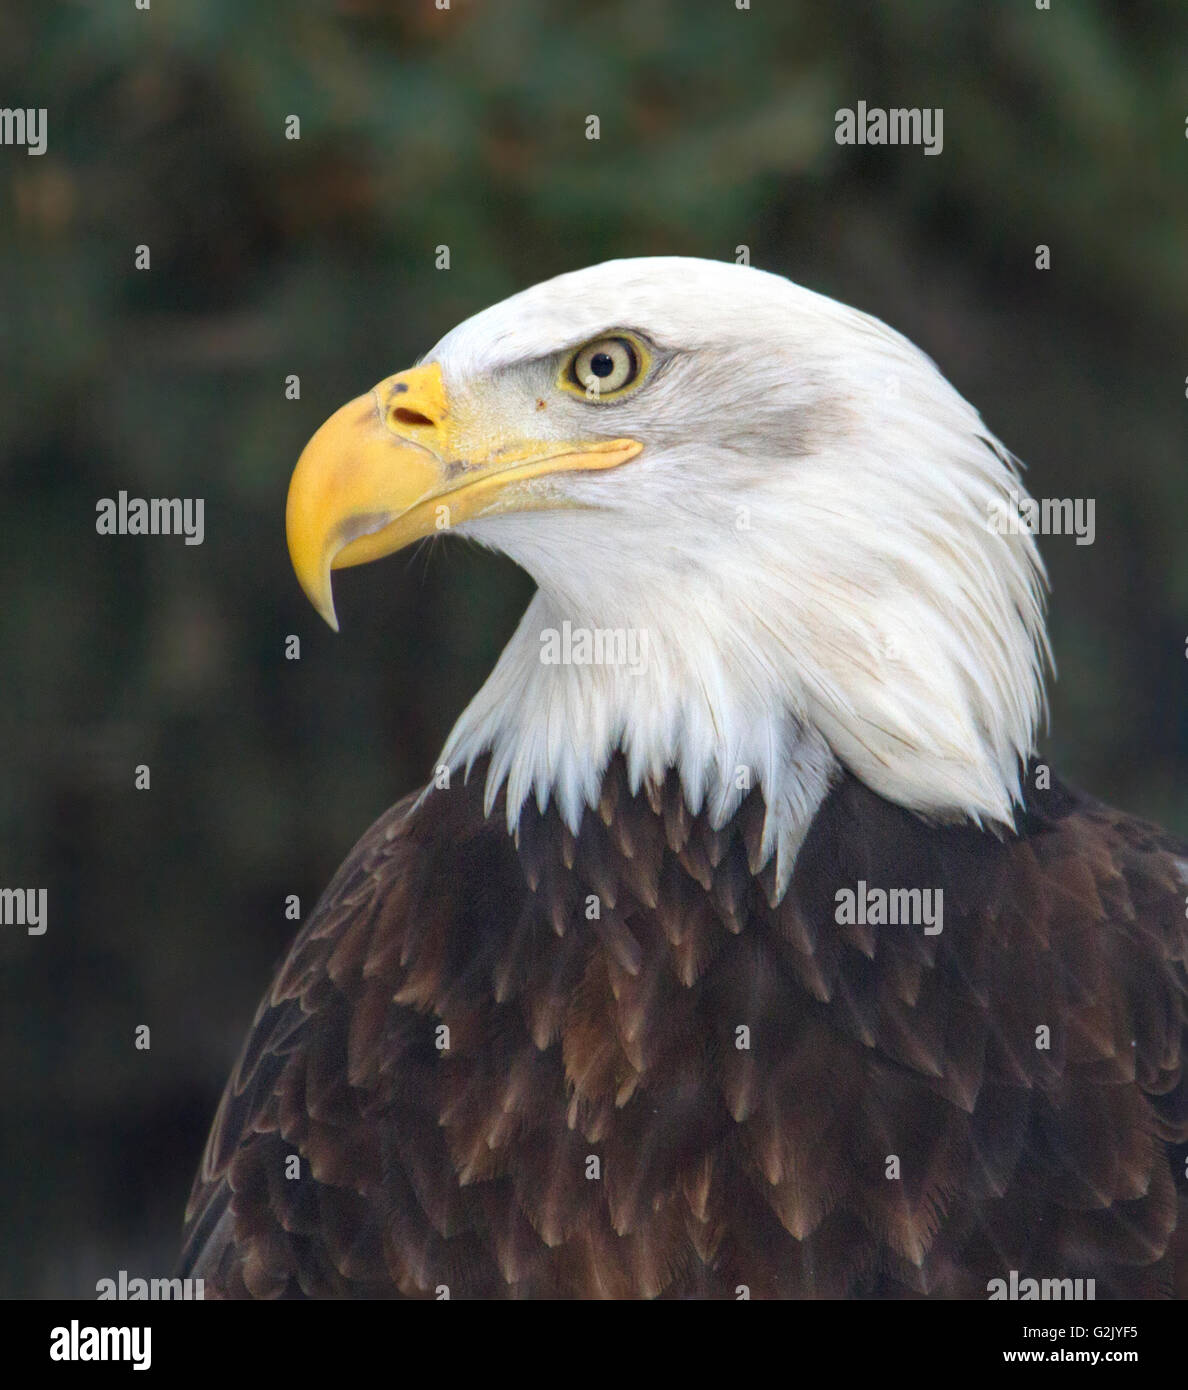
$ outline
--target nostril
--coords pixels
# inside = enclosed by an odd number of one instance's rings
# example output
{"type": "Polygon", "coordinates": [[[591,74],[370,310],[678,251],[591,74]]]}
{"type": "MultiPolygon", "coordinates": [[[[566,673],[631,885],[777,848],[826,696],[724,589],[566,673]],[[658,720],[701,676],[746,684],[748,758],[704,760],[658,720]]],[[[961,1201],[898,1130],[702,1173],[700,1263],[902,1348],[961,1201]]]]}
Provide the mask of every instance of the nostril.
{"type": "Polygon", "coordinates": [[[420,412],[401,407],[392,411],[392,418],[401,424],[422,426],[432,425],[433,421],[420,412]]]}

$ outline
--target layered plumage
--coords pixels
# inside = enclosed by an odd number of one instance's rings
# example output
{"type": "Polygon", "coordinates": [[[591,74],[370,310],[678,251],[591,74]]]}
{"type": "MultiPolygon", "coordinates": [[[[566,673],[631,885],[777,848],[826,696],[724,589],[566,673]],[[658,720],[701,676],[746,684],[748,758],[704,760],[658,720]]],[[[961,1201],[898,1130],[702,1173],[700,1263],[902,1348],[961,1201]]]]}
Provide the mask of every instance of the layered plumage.
{"type": "Polygon", "coordinates": [[[984,1298],[994,1275],[1094,1277],[1098,1297],[1185,1294],[1188,1206],[1182,1184],[1188,1113],[1185,1049],[1183,846],[1064,789],[1033,796],[1017,837],[1000,842],[970,828],[928,829],[847,776],[818,813],[783,901],[771,908],[772,873],[751,874],[764,814],[755,793],[723,832],[688,814],[677,781],[633,798],[619,760],[575,838],[552,812],[526,811],[517,843],[482,808],[480,785],[388,812],[356,847],[304,930],[263,1004],[222,1105],[191,1206],[187,1268],[229,1295],[460,1297],[736,1297],[951,1296],[984,1298]],[[932,938],[908,927],[838,927],[835,890],[862,880],[873,887],[942,888],[945,929],[932,938]],[[299,1181],[284,1177],[290,1154],[303,1155],[299,1181]],[[599,898],[602,917],[586,921],[586,896],[599,898]],[[889,1156],[899,1156],[902,1180],[887,1179],[889,1156]],[[1050,1050],[1036,1050],[1038,1028],[1051,1029],[1050,1050]]]}
{"type": "Polygon", "coordinates": [[[1094,1278],[1097,1296],[1182,1296],[1188,1289],[1188,1082],[1185,1078],[1188,846],[1059,785],[1030,755],[1042,702],[1042,574],[1030,536],[992,531],[986,508],[1019,484],[1010,459],[925,357],[875,321],[758,272],[694,261],[614,263],[539,286],[456,329],[419,367],[344,410],[384,473],[393,439],[417,479],[398,506],[333,477],[353,500],[325,520],[324,453],[298,468],[289,537],[305,587],[326,612],[330,567],[402,545],[427,499],[454,503],[462,531],[513,554],[542,586],[492,677],[453,733],[432,786],[372,826],[325,893],[264,1000],[221,1105],[189,1208],[184,1269],[226,1297],[984,1297],[996,1277],[1094,1278]],[[555,385],[574,349],[621,334],[637,335],[649,369],[626,397],[569,401],[555,385]],[[541,662],[541,635],[564,622],[649,632],[648,669],[541,662]],[[854,890],[939,894],[944,926],[856,921],[838,906],[854,890]],[[505,456],[544,471],[508,475],[505,456]]]}

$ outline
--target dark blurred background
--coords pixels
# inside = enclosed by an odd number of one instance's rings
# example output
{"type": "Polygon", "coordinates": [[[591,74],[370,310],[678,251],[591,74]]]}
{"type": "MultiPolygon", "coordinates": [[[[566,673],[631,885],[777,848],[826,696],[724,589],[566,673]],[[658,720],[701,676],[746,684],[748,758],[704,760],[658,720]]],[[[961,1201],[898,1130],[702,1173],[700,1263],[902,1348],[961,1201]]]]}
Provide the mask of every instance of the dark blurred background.
{"type": "Polygon", "coordinates": [[[48,109],[47,153],[0,146],[0,886],[48,888],[48,933],[0,927],[0,1287],[9,1296],[93,1295],[99,1276],[166,1274],[176,1253],[184,1200],[222,1084],[275,961],[296,929],[282,914],[285,894],[299,893],[306,912],[357,836],[392,800],[424,780],[446,732],[510,635],[531,588],[513,567],[454,541],[346,574],[335,584],[343,635],[332,636],[300,595],[283,547],[284,490],[301,445],[331,409],[412,360],[462,317],[537,280],[615,255],[677,253],[729,259],[745,243],[754,261],[883,317],[922,345],[1029,467],[1033,493],[1097,499],[1096,544],[1046,538],[1058,670],[1048,754],[1065,775],[1118,804],[1188,833],[1186,345],[1188,210],[1188,11],[1151,3],[849,3],[640,0],[561,6],[544,0],[266,3],[256,0],[103,1],[0,8],[0,105],[48,109]],[[96,535],[95,501],[118,494],[205,498],[206,541],[96,535]],[[944,152],[836,145],[834,110],[868,105],[944,107],[944,152]],[[151,791],[133,790],[137,763],[151,765],[151,791]],[[283,659],[288,633],[301,635],[302,660],[283,659]],[[140,243],[151,246],[151,272],[132,267],[140,243]],[[601,141],[585,139],[586,115],[600,115],[601,141]],[[151,1051],[133,1047],[139,1024],[151,1027],[151,1051]],[[1037,245],[1051,247],[1051,270],[1035,269],[1037,245]],[[284,399],[289,373],[300,375],[301,399],[284,399]],[[300,140],[283,138],[287,116],[300,116],[300,140]]]}

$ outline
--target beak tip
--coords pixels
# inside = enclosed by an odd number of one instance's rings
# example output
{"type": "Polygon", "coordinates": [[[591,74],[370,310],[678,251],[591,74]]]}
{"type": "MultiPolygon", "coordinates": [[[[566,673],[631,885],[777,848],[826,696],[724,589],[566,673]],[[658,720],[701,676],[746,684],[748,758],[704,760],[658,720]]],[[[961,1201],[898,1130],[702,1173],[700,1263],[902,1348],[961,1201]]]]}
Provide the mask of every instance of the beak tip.
{"type": "Polygon", "coordinates": [[[323,592],[315,594],[307,591],[307,595],[316,611],[333,632],[337,633],[341,630],[337,616],[332,591],[328,583],[323,592]]]}
{"type": "Polygon", "coordinates": [[[301,588],[306,598],[317,613],[335,634],[341,630],[336,612],[332,585],[330,578],[330,565],[326,564],[323,571],[320,566],[312,576],[294,558],[294,568],[301,588]]]}

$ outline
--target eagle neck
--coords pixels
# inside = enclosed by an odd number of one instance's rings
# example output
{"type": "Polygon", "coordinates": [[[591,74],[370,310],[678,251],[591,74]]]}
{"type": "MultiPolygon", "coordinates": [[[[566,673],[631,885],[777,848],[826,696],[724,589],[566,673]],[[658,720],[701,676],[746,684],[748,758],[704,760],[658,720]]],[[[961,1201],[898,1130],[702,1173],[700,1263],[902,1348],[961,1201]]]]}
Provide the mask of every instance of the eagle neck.
{"type": "Polygon", "coordinates": [[[755,644],[733,640],[700,618],[696,602],[685,605],[681,632],[666,631],[656,613],[638,613],[634,625],[610,608],[595,616],[567,601],[560,604],[542,590],[534,598],[492,673],[454,727],[435,772],[435,785],[449,785],[451,777],[468,775],[479,759],[486,761],[485,815],[503,799],[509,833],[516,834],[525,805],[533,801],[540,812],[552,805],[572,834],[578,835],[584,813],[600,805],[611,760],[621,756],[632,796],[672,783],[679,786],[686,811],[719,831],[754,790],[765,809],[761,832],[750,853],[753,873],[772,863],[776,897],[786,891],[801,843],[841,768],[824,738],[806,718],[793,681],[755,657],[755,644]]]}

